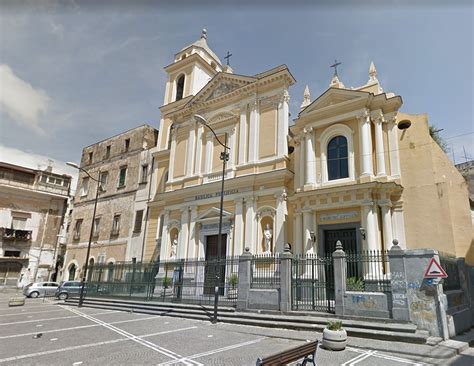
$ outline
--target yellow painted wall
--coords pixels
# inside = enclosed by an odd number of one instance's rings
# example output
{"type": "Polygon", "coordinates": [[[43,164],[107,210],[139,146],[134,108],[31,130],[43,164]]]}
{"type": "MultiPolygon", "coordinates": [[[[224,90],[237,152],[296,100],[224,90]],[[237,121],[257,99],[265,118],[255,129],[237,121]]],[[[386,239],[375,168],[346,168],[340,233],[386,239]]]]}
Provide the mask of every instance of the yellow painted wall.
{"type": "MultiPolygon", "coordinates": [[[[223,150],[223,148],[215,138],[213,140],[213,148],[212,163],[212,167],[211,171],[214,172],[218,172],[222,170],[222,160],[220,160],[220,154],[223,150]]],[[[225,141],[225,137],[224,134],[220,134],[222,135],[218,135],[219,140],[221,141],[225,141]]]]}
{"type": "Polygon", "coordinates": [[[185,170],[185,166],[186,146],[188,134],[184,129],[179,129],[176,139],[176,147],[174,161],[174,165],[173,178],[176,178],[184,176],[185,170]]]}
{"type": "Polygon", "coordinates": [[[260,116],[259,151],[259,158],[263,158],[270,157],[276,155],[277,137],[277,113],[276,109],[272,109],[261,112],[260,116]]]}

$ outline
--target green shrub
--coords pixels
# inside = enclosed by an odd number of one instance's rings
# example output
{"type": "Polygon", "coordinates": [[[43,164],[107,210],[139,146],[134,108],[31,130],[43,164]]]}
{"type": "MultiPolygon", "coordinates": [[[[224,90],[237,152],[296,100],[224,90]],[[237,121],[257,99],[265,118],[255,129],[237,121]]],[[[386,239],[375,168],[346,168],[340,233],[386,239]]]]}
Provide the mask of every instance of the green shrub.
{"type": "Polygon", "coordinates": [[[362,278],[352,277],[348,278],[347,277],[346,288],[349,291],[363,291],[364,289],[364,282],[362,278]]]}
{"type": "Polygon", "coordinates": [[[229,284],[232,289],[235,289],[238,283],[238,278],[237,274],[234,273],[229,276],[228,281],[229,284]]]}
{"type": "Polygon", "coordinates": [[[338,321],[329,321],[327,324],[326,328],[333,331],[338,331],[343,329],[342,325],[342,321],[340,321],[336,320],[338,321]]]}
{"type": "Polygon", "coordinates": [[[162,281],[162,285],[164,288],[168,288],[171,284],[172,282],[170,278],[166,277],[164,277],[162,281]]]}

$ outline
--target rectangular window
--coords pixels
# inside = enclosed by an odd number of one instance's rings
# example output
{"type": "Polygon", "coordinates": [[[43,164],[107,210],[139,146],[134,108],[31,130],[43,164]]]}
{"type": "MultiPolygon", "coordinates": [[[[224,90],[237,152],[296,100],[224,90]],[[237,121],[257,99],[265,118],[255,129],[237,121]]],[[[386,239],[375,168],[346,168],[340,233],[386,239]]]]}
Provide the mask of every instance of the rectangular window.
{"type": "Polygon", "coordinates": [[[81,197],[83,196],[87,196],[88,193],[89,177],[86,177],[82,179],[82,181],[80,193],[81,197]]]}
{"type": "Polygon", "coordinates": [[[93,160],[93,152],[89,152],[89,164],[92,164],[93,160]]]}
{"type": "Polygon", "coordinates": [[[18,258],[20,257],[20,253],[22,252],[18,251],[10,250],[5,250],[4,255],[6,257],[14,257],[18,258]]]}
{"type": "Polygon", "coordinates": [[[120,230],[120,218],[121,218],[120,214],[116,214],[115,216],[114,214],[112,226],[112,232],[111,230],[112,235],[118,235],[120,230]]]}
{"type": "Polygon", "coordinates": [[[111,145],[110,145],[106,146],[105,160],[106,158],[107,160],[110,156],[111,149],[111,145]]]}
{"type": "Polygon", "coordinates": [[[100,218],[95,218],[94,220],[93,233],[93,237],[97,237],[99,236],[100,224],[100,218]]]}
{"type": "Polygon", "coordinates": [[[127,167],[123,167],[120,169],[119,180],[119,187],[124,187],[126,182],[126,177],[127,167]]]}
{"type": "Polygon", "coordinates": [[[146,183],[147,182],[148,174],[148,166],[149,165],[145,164],[143,166],[142,164],[141,174],[141,178],[140,182],[142,183],[146,183]]]}
{"type": "Polygon", "coordinates": [[[73,235],[73,239],[75,240],[79,240],[80,238],[81,228],[83,219],[77,219],[75,225],[73,235]]]}
{"type": "Polygon", "coordinates": [[[103,192],[104,190],[105,192],[107,183],[108,177],[108,172],[101,172],[100,175],[99,179],[100,183],[100,186],[103,192]]]}
{"type": "Polygon", "coordinates": [[[41,182],[43,183],[47,183],[48,177],[44,175],[42,175],[40,179],[41,182]]]}
{"type": "Polygon", "coordinates": [[[18,217],[13,217],[12,220],[12,228],[16,230],[25,230],[26,228],[26,224],[27,220],[26,218],[18,217]]]}
{"type": "Polygon", "coordinates": [[[130,139],[125,139],[125,152],[128,152],[130,147],[130,139]]]}
{"type": "Polygon", "coordinates": [[[133,232],[136,233],[142,232],[141,231],[143,216],[143,210],[137,210],[136,213],[135,219],[134,228],[133,232]]]}

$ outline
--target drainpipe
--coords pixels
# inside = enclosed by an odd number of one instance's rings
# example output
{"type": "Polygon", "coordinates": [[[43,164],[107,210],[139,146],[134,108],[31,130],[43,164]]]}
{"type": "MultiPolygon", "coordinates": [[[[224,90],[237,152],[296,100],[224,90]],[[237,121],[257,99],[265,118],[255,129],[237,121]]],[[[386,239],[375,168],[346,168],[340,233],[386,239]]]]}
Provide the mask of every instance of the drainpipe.
{"type": "Polygon", "coordinates": [[[143,263],[144,251],[147,233],[147,227],[149,216],[149,205],[151,194],[151,189],[153,184],[153,180],[154,162],[155,161],[154,157],[152,157],[151,166],[151,172],[150,176],[149,189],[147,203],[146,213],[145,220],[145,224],[143,234],[142,246],[141,253],[141,263],[143,263]]]}

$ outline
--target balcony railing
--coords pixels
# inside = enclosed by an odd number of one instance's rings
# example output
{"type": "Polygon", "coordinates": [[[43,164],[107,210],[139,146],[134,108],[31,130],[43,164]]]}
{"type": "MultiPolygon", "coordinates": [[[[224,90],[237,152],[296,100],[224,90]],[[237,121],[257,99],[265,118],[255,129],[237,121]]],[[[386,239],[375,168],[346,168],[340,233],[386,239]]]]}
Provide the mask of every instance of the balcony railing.
{"type": "Polygon", "coordinates": [[[28,241],[32,239],[32,231],[30,230],[22,230],[16,229],[2,228],[3,232],[2,236],[4,240],[15,240],[28,241]]]}

